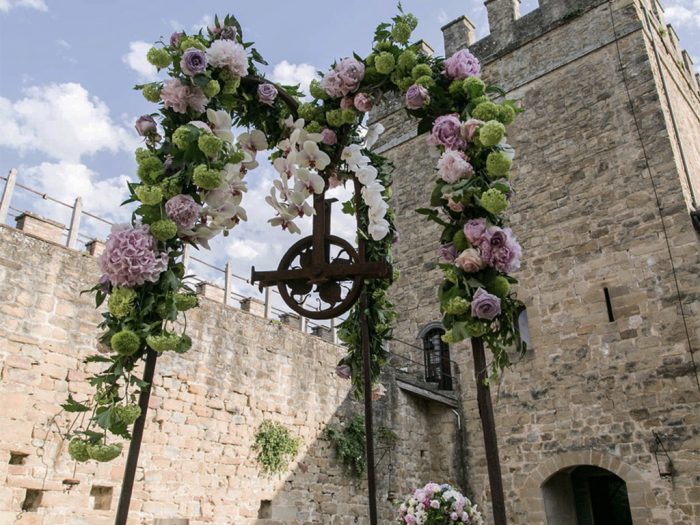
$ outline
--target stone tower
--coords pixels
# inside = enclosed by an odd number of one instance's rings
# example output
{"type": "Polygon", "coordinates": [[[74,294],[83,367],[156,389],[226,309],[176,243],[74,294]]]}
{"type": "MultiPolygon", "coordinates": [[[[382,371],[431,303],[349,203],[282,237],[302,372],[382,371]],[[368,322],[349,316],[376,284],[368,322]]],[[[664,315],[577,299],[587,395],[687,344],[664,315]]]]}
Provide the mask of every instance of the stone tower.
{"type": "MultiPolygon", "coordinates": [[[[663,22],[663,8],[653,0],[540,0],[539,8],[520,18],[518,0],[486,0],[491,35],[475,42],[475,26],[464,16],[443,27],[446,56],[466,46],[481,59],[485,80],[500,85],[526,109],[508,132],[517,154],[513,177],[516,196],[510,215],[511,226],[524,247],[518,294],[526,302],[531,350],[492,387],[509,520],[510,524],[696,524],[700,518],[700,353],[700,243],[693,226],[700,197],[700,93],[690,58],[679,46],[675,31],[663,22]]],[[[414,209],[426,206],[434,178],[435,159],[398,106],[389,106],[373,117],[387,128],[379,149],[396,164],[394,194],[401,239],[395,250],[401,277],[394,294],[401,315],[396,337],[416,341],[422,328],[439,319],[436,291],[441,272],[436,269],[438,234],[414,209]]],[[[450,348],[454,375],[461,372],[460,397],[469,451],[464,459],[470,491],[482,506],[489,508],[487,475],[470,356],[465,344],[450,348]]],[[[392,349],[421,360],[421,350],[403,347],[392,349]]]]}

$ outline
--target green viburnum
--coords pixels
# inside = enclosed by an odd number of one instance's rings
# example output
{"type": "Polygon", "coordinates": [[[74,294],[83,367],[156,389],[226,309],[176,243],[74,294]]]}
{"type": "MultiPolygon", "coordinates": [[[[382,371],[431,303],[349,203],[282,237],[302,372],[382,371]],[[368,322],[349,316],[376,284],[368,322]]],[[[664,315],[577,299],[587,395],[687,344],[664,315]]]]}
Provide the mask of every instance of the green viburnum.
{"type": "Polygon", "coordinates": [[[157,335],[150,335],[146,337],[146,343],[150,348],[159,353],[175,350],[180,342],[180,336],[165,332],[163,334],[157,335]]]}
{"type": "Polygon", "coordinates": [[[119,405],[113,408],[113,412],[114,416],[120,421],[124,424],[128,426],[134,423],[138,419],[141,414],[141,410],[138,404],[131,404],[129,405],[119,405]]]}
{"type": "Polygon", "coordinates": [[[174,297],[174,301],[177,311],[185,311],[195,307],[198,305],[198,299],[196,294],[184,293],[177,293],[174,297]]]}
{"type": "Polygon", "coordinates": [[[402,18],[403,22],[407,24],[412,31],[415,30],[418,24],[418,20],[416,16],[411,13],[407,13],[402,16],[402,18]]]}
{"type": "Polygon", "coordinates": [[[463,315],[468,312],[470,308],[470,304],[467,300],[462,297],[454,297],[447,302],[444,306],[444,312],[449,315],[454,315],[456,316],[463,315]]]}
{"type": "Polygon", "coordinates": [[[470,246],[468,242],[464,233],[463,229],[459,229],[454,235],[452,241],[455,248],[458,253],[463,251],[470,246]]]}
{"type": "Polygon", "coordinates": [[[179,342],[174,350],[179,353],[184,353],[189,350],[192,346],[192,340],[190,336],[184,333],[180,338],[179,342]]]}
{"type": "Polygon", "coordinates": [[[87,449],[88,443],[78,438],[73,438],[70,442],[68,446],[68,452],[71,457],[76,461],[80,462],[84,462],[90,459],[87,449]]]}
{"type": "Polygon", "coordinates": [[[387,51],[385,51],[376,56],[375,61],[375,67],[379,73],[384,74],[388,74],[392,72],[396,66],[396,62],[395,58],[393,54],[387,51]]]}
{"type": "Polygon", "coordinates": [[[376,53],[370,53],[365,59],[364,61],[367,67],[374,67],[376,57],[376,53]]]}
{"type": "Polygon", "coordinates": [[[330,126],[336,128],[341,127],[344,123],[343,117],[342,110],[338,109],[334,109],[326,112],[326,120],[330,126]]]}
{"type": "Polygon", "coordinates": [[[508,178],[512,164],[512,160],[502,152],[498,151],[495,151],[488,154],[486,166],[489,177],[493,179],[508,178]]]}
{"type": "Polygon", "coordinates": [[[482,127],[479,128],[479,139],[482,144],[487,147],[494,146],[499,143],[504,136],[506,131],[505,126],[496,120],[487,121],[482,127]]]}
{"type": "Polygon", "coordinates": [[[463,89],[464,80],[453,80],[450,84],[448,88],[448,92],[454,97],[456,97],[464,94],[464,87],[463,89]]]}
{"type": "Polygon", "coordinates": [[[462,84],[462,87],[464,91],[470,98],[475,99],[484,95],[485,91],[485,84],[480,78],[473,76],[465,78],[462,84]]]}
{"type": "Polygon", "coordinates": [[[117,287],[113,288],[108,300],[108,311],[115,317],[119,319],[127,317],[133,310],[135,299],[136,301],[137,293],[133,290],[128,288],[117,287]]]}
{"type": "Polygon", "coordinates": [[[145,160],[145,159],[150,158],[154,156],[153,152],[145,148],[137,148],[135,151],[135,158],[137,163],[139,164],[145,160]]]}
{"type": "Polygon", "coordinates": [[[164,166],[162,161],[156,156],[150,156],[143,159],[138,165],[137,174],[141,181],[147,184],[153,184],[157,183],[164,173],[164,166]]]}
{"type": "Polygon", "coordinates": [[[407,44],[410,38],[412,30],[408,24],[404,22],[397,22],[394,26],[391,31],[391,35],[394,40],[395,41],[401,44],[407,44]]]}
{"type": "Polygon", "coordinates": [[[357,112],[352,109],[348,108],[341,110],[341,119],[344,124],[354,124],[357,117],[357,112]]]}
{"type": "Polygon", "coordinates": [[[209,98],[212,98],[218,94],[221,90],[220,83],[216,80],[210,80],[204,87],[202,90],[205,96],[209,98]]]}
{"type": "Polygon", "coordinates": [[[375,45],[374,49],[379,52],[392,50],[393,45],[389,42],[384,40],[384,41],[379,42],[375,45]]]}
{"type": "Polygon", "coordinates": [[[139,201],[146,205],[154,205],[158,204],[162,201],[163,197],[162,191],[159,187],[155,186],[150,186],[143,185],[136,187],[134,191],[136,196],[139,201]]]}
{"type": "Polygon", "coordinates": [[[502,299],[505,299],[510,291],[510,284],[506,278],[502,276],[498,276],[487,285],[488,291],[502,299]]]}
{"type": "Polygon", "coordinates": [[[216,157],[221,152],[223,145],[223,141],[218,137],[210,133],[204,133],[200,135],[198,142],[198,147],[207,157],[212,158],[216,157]]]}
{"type": "Polygon", "coordinates": [[[226,162],[232,164],[237,164],[241,162],[245,159],[245,153],[242,151],[237,151],[232,153],[227,157],[226,162]]]}
{"type": "Polygon", "coordinates": [[[137,352],[140,347],[141,341],[138,335],[130,329],[124,329],[112,336],[110,340],[110,345],[113,351],[123,356],[129,356],[137,352]]]}
{"type": "Polygon", "coordinates": [[[175,237],[177,233],[177,226],[175,222],[169,219],[163,219],[153,222],[150,226],[150,232],[153,237],[160,241],[166,241],[175,237]]]}
{"type": "Polygon", "coordinates": [[[441,336],[441,340],[447,344],[451,344],[457,342],[454,336],[453,330],[449,329],[441,336]]]}
{"type": "Polygon", "coordinates": [[[507,104],[503,104],[498,106],[498,111],[497,120],[505,125],[509,125],[514,121],[516,114],[515,110],[512,106],[507,104]]]}
{"type": "Polygon", "coordinates": [[[413,79],[417,79],[424,76],[432,76],[432,71],[429,65],[425,64],[419,64],[413,67],[411,71],[411,75],[413,79]]]}
{"type": "Polygon", "coordinates": [[[145,99],[150,102],[155,103],[160,102],[160,92],[161,90],[157,83],[149,83],[144,86],[142,93],[145,99]]]}
{"type": "Polygon", "coordinates": [[[496,189],[492,188],[483,193],[479,200],[482,207],[494,215],[497,215],[503,212],[508,206],[508,201],[505,195],[496,189]]]}
{"type": "Polygon", "coordinates": [[[323,129],[323,126],[318,122],[314,120],[310,121],[304,128],[308,133],[321,133],[323,129]]]}
{"type": "Polygon", "coordinates": [[[451,266],[448,267],[443,269],[445,279],[450,282],[454,283],[455,284],[458,282],[459,278],[455,267],[451,266]]]}
{"type": "Polygon", "coordinates": [[[199,187],[203,189],[214,189],[220,186],[223,180],[221,172],[218,170],[208,168],[206,165],[198,165],[193,172],[193,182],[199,187]]]}
{"type": "Polygon", "coordinates": [[[109,445],[99,444],[88,444],[86,447],[89,458],[101,462],[108,462],[114,459],[120,455],[122,450],[122,444],[113,444],[109,445]]]}
{"type": "Polygon", "coordinates": [[[315,119],[317,111],[317,109],[315,105],[311,103],[301,103],[297,109],[298,116],[304,119],[307,123],[315,119]]]}
{"type": "Polygon", "coordinates": [[[196,38],[192,37],[187,37],[180,41],[179,47],[181,51],[185,51],[190,48],[194,48],[199,49],[203,51],[206,50],[206,46],[202,42],[196,38]]]}
{"type": "Polygon", "coordinates": [[[169,199],[176,195],[180,194],[183,190],[178,177],[171,177],[166,179],[159,184],[159,187],[163,193],[164,199],[169,199]]]}
{"type": "Polygon", "coordinates": [[[429,89],[435,86],[435,81],[432,76],[425,75],[415,79],[415,84],[417,84],[429,89]]]}
{"type": "Polygon", "coordinates": [[[309,89],[310,93],[314,99],[325,100],[329,98],[327,94],[324,89],[323,89],[319,80],[313,79],[310,84],[309,89]]]}
{"type": "Polygon", "coordinates": [[[413,78],[409,76],[410,77],[405,77],[399,80],[400,81],[396,84],[399,89],[403,92],[407,91],[414,82],[413,78]]]}
{"type": "Polygon", "coordinates": [[[416,53],[412,50],[406,50],[399,56],[398,61],[398,65],[401,70],[408,72],[410,72],[417,63],[417,57],[416,53]]]}
{"type": "Polygon", "coordinates": [[[234,77],[233,79],[226,82],[223,87],[222,92],[224,94],[235,94],[240,86],[240,77],[234,77]]]}
{"type": "Polygon", "coordinates": [[[154,66],[159,69],[165,68],[169,66],[172,60],[170,54],[165,49],[161,49],[153,47],[147,53],[147,60],[154,66]]]}
{"type": "Polygon", "coordinates": [[[470,337],[478,337],[482,336],[488,332],[489,328],[489,323],[486,321],[482,321],[471,318],[467,323],[466,329],[470,337]]]}
{"type": "Polygon", "coordinates": [[[171,139],[173,143],[178,148],[182,150],[186,150],[193,141],[197,139],[198,131],[189,126],[185,125],[177,128],[174,132],[171,139]]]}
{"type": "Polygon", "coordinates": [[[492,102],[487,100],[478,104],[472,112],[472,117],[483,121],[487,121],[496,120],[498,115],[499,109],[498,105],[492,102]]]}

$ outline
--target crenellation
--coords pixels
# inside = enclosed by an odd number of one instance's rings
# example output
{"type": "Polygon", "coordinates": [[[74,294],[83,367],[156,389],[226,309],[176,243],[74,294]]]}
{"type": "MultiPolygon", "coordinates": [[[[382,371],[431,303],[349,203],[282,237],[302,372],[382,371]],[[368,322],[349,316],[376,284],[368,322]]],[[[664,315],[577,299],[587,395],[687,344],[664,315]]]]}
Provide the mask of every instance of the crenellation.
{"type": "Polygon", "coordinates": [[[520,17],[520,8],[521,0],[486,0],[485,4],[487,12],[491,38],[496,41],[499,46],[504,47],[510,43],[514,38],[514,31],[515,23],[520,17]]]}
{"type": "Polygon", "coordinates": [[[443,36],[445,53],[445,57],[449,57],[457,51],[465,47],[472,45],[476,40],[476,27],[472,21],[464,15],[444,25],[441,29],[443,36]]]}

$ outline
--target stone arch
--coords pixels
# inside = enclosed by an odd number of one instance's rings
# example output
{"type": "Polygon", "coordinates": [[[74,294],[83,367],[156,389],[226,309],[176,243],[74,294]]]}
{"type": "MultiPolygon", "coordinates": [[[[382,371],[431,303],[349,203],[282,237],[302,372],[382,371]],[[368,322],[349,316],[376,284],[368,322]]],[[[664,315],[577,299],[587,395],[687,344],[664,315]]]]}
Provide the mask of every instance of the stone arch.
{"type": "Polygon", "coordinates": [[[524,506],[530,523],[539,523],[546,524],[546,515],[542,488],[548,480],[558,473],[565,469],[581,465],[586,465],[602,468],[621,478],[627,484],[629,503],[633,521],[635,525],[645,523],[650,516],[648,507],[645,503],[645,497],[652,496],[652,486],[642,475],[638,470],[625,463],[617,456],[604,452],[593,450],[579,450],[554,454],[537,466],[527,478],[524,486],[522,502],[524,506]]]}

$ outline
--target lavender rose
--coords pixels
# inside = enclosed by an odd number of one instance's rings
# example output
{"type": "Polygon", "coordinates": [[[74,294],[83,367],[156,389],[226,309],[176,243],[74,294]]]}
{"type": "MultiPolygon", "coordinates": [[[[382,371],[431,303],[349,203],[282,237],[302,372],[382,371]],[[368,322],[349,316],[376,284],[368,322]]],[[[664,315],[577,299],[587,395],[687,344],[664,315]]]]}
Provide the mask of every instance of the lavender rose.
{"type": "Polygon", "coordinates": [[[337,142],[337,135],[332,129],[328,128],[324,128],[322,131],[322,143],[328,145],[335,145],[337,142]]]}
{"type": "Polygon", "coordinates": [[[277,97],[278,93],[277,88],[273,84],[267,83],[263,83],[258,86],[257,94],[260,102],[268,105],[272,105],[277,97]]]}
{"type": "Polygon", "coordinates": [[[196,48],[188,48],[183,54],[180,63],[180,65],[182,72],[189,76],[192,76],[206,72],[206,56],[204,52],[196,48]]]}
{"type": "Polygon", "coordinates": [[[457,255],[456,250],[453,243],[442,244],[438,249],[437,252],[438,257],[442,260],[449,263],[454,262],[457,255]]]}
{"type": "Polygon", "coordinates": [[[152,135],[157,132],[157,126],[156,122],[152,116],[148,115],[143,115],[138,118],[135,124],[135,128],[140,136],[148,137],[152,135]]]}
{"type": "Polygon", "coordinates": [[[480,73],[480,65],[478,59],[466,49],[462,49],[453,54],[452,56],[444,61],[444,72],[447,77],[454,80],[460,80],[472,76],[478,76],[480,73]]]}
{"type": "Polygon", "coordinates": [[[165,207],[166,214],[168,218],[175,222],[179,230],[189,230],[194,227],[200,215],[202,208],[190,195],[180,194],[171,198],[166,202],[165,207]]]}
{"type": "Polygon", "coordinates": [[[179,46],[181,39],[185,36],[185,32],[173,32],[170,37],[170,46],[177,48],[179,46]]]}
{"type": "Polygon", "coordinates": [[[464,228],[464,232],[465,236],[471,245],[478,246],[481,242],[482,237],[486,228],[486,223],[485,219],[481,218],[473,219],[466,222],[464,228]]]}
{"type": "Polygon", "coordinates": [[[370,112],[373,106],[373,102],[371,97],[365,93],[357,93],[354,98],[354,106],[358,111],[363,112],[370,112]]]}
{"type": "Polygon", "coordinates": [[[470,248],[463,251],[454,261],[455,265],[460,266],[466,273],[474,273],[479,271],[485,267],[485,263],[476,249],[470,248]]]}
{"type": "Polygon", "coordinates": [[[408,109],[420,109],[430,102],[429,92],[425,87],[418,84],[413,84],[408,89],[405,96],[405,104],[408,109]]]}
{"type": "Polygon", "coordinates": [[[471,315],[476,318],[483,319],[491,321],[501,313],[501,301],[497,296],[490,294],[480,286],[475,293],[472,299],[471,308],[471,315]]]}
{"type": "Polygon", "coordinates": [[[501,272],[508,273],[517,270],[520,266],[520,257],[522,253],[522,249],[517,241],[514,237],[510,228],[501,229],[500,227],[493,226],[485,230],[479,245],[484,261],[501,272]]]}
{"type": "Polygon", "coordinates": [[[461,136],[460,129],[461,123],[457,114],[442,115],[436,119],[433,125],[430,141],[433,145],[441,145],[448,149],[462,149],[466,144],[464,140],[461,136]]]}

